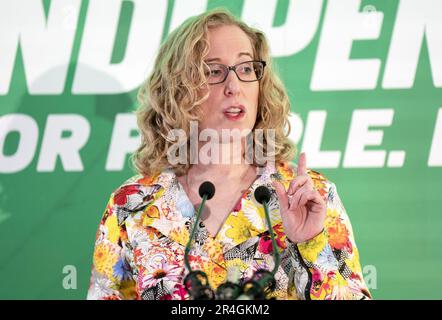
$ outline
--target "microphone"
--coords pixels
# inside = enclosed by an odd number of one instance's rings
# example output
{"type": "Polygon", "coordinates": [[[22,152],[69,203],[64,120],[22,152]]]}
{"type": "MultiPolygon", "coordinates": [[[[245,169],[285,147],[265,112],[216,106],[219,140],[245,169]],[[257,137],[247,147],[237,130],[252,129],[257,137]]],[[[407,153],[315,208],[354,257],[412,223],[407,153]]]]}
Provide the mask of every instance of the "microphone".
{"type": "Polygon", "coordinates": [[[264,208],[266,221],[269,229],[269,233],[271,238],[273,251],[273,255],[275,263],[273,270],[270,272],[264,269],[257,270],[251,279],[244,283],[243,288],[243,294],[238,298],[243,299],[265,299],[265,293],[273,291],[276,285],[275,276],[277,270],[280,264],[280,258],[270,219],[268,203],[272,197],[268,188],[264,186],[259,186],[254,193],[255,198],[264,208]]]}
{"type": "MultiPolygon", "coordinates": [[[[199,194],[202,199],[203,197],[203,201],[205,201],[204,196],[206,196],[206,199],[209,200],[213,197],[215,192],[215,188],[213,184],[209,181],[206,181],[202,183],[199,188],[199,194]]],[[[201,210],[201,205],[200,208],[201,210]]]]}
{"type": "Polygon", "coordinates": [[[192,270],[191,265],[190,267],[188,256],[191,246],[193,240],[198,226],[204,205],[206,200],[210,200],[214,196],[215,188],[213,184],[209,181],[205,181],[200,185],[199,190],[199,194],[202,199],[202,201],[197,212],[197,216],[194,224],[192,230],[189,240],[185,248],[184,261],[189,273],[184,280],[184,285],[186,290],[193,299],[198,300],[209,300],[214,299],[214,295],[213,291],[210,287],[207,276],[203,271],[197,270],[192,270]]]}

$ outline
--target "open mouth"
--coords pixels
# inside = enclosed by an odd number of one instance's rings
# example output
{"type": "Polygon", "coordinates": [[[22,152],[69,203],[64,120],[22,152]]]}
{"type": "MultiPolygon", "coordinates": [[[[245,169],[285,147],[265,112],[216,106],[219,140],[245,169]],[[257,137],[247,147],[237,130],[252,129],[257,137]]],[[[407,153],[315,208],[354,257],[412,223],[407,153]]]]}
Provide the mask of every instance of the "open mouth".
{"type": "Polygon", "coordinates": [[[237,107],[231,107],[227,108],[224,112],[225,117],[230,120],[239,120],[243,118],[245,114],[245,108],[241,106],[237,107]]]}
{"type": "Polygon", "coordinates": [[[241,108],[236,107],[233,107],[229,108],[225,111],[224,112],[225,114],[233,116],[237,116],[242,113],[244,113],[244,110],[241,108]]]}

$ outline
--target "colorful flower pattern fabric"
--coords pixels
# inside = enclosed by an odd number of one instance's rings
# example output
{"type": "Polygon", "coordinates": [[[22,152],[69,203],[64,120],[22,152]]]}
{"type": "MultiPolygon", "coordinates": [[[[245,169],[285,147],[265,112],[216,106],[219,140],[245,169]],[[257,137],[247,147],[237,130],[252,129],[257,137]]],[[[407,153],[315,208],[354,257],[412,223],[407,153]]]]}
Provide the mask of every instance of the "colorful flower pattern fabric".
{"type": "MultiPolygon", "coordinates": [[[[271,192],[269,207],[272,227],[281,261],[276,273],[276,288],[267,298],[286,299],[366,299],[371,297],[363,278],[358,253],[349,219],[337,193],[335,185],[318,172],[308,170],[316,188],[327,203],[326,219],[323,231],[312,239],[303,243],[294,244],[285,235],[279,209],[279,202],[271,180],[278,179],[287,188],[296,175],[296,169],[288,163],[279,163],[276,167],[268,164],[235,206],[215,237],[210,236],[204,224],[200,221],[189,255],[189,262],[192,270],[202,270],[207,274],[209,283],[214,290],[226,281],[234,281],[241,284],[250,279],[258,269],[273,270],[275,263],[273,257],[273,248],[265,218],[264,210],[254,197],[254,190],[261,185],[267,186],[271,192]]],[[[172,169],[168,168],[155,177],[135,176],[128,180],[112,194],[107,205],[97,231],[90,287],[87,299],[128,299],[183,300],[189,298],[182,281],[188,272],[184,263],[184,250],[190,236],[190,231],[195,222],[196,212],[172,169]]]]}

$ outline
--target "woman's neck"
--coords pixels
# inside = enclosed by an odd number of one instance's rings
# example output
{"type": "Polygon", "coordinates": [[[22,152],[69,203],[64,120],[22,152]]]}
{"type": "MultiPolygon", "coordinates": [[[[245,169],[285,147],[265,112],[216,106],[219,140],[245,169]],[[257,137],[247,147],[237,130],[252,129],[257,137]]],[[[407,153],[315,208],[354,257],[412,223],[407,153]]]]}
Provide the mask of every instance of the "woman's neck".
{"type": "Polygon", "coordinates": [[[193,164],[189,170],[190,174],[196,181],[200,177],[223,177],[229,180],[233,179],[234,180],[245,175],[250,168],[250,163],[246,162],[244,148],[244,143],[239,144],[237,143],[227,143],[211,144],[208,143],[204,144],[200,144],[198,152],[199,160],[197,163],[193,164]]]}

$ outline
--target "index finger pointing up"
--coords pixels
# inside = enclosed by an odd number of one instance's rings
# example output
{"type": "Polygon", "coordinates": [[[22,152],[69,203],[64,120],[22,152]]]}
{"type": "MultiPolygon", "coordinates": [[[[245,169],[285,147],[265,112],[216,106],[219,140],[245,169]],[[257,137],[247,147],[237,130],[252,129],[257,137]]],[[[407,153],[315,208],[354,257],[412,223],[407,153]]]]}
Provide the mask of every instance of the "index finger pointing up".
{"type": "Polygon", "coordinates": [[[298,160],[297,173],[298,176],[302,175],[307,174],[306,161],[306,155],[303,151],[300,155],[298,160]]]}

